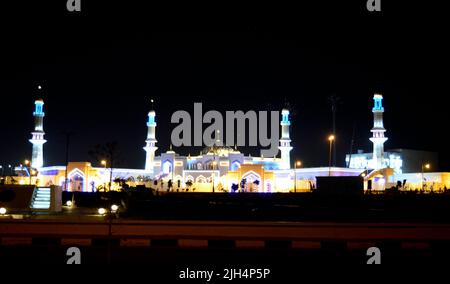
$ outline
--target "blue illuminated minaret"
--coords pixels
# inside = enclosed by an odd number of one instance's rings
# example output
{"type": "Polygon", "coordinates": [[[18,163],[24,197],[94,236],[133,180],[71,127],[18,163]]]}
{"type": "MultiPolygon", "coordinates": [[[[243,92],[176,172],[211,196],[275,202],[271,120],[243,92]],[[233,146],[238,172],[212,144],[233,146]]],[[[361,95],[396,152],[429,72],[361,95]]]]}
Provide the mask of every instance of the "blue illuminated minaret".
{"type": "Polygon", "coordinates": [[[43,154],[43,144],[47,142],[44,138],[45,133],[43,130],[43,119],[45,115],[43,109],[44,101],[40,99],[35,101],[35,110],[33,114],[35,121],[35,126],[34,131],[31,133],[33,137],[29,140],[32,144],[32,152],[31,167],[38,170],[43,167],[44,163],[43,154]]]}
{"type": "Polygon", "coordinates": [[[374,100],[374,106],[372,110],[374,117],[374,126],[371,131],[374,135],[370,139],[373,143],[373,166],[375,170],[380,169],[384,167],[383,161],[384,157],[384,143],[389,139],[384,136],[386,130],[383,125],[383,115],[384,109],[382,103],[383,96],[379,94],[375,94],[373,98],[374,100]]]}
{"type": "Polygon", "coordinates": [[[292,149],[290,142],[291,142],[290,137],[289,129],[290,125],[289,114],[289,110],[283,108],[282,113],[282,119],[280,123],[281,127],[281,135],[279,149],[281,153],[281,169],[290,169],[290,152],[292,149]]]}
{"type": "Polygon", "coordinates": [[[156,147],[156,143],[157,141],[155,137],[156,135],[156,126],[155,115],[156,117],[155,111],[151,110],[148,114],[148,123],[147,121],[148,130],[146,142],[146,147],[145,145],[144,149],[146,152],[145,170],[150,174],[153,174],[154,170],[154,162],[155,152],[158,148],[156,147]]]}

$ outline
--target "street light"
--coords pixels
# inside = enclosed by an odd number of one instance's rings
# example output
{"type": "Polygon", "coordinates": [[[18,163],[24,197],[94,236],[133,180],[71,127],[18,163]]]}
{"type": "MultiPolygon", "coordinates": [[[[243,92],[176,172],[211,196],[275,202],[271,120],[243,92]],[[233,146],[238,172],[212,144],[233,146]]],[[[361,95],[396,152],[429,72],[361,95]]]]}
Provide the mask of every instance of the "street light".
{"type": "Polygon", "coordinates": [[[328,138],[329,144],[329,175],[327,176],[331,176],[331,162],[332,146],[335,139],[335,136],[334,135],[330,135],[328,138]]]}
{"type": "MultiPolygon", "coordinates": [[[[105,172],[104,170],[105,174],[106,172],[106,168],[107,164],[106,160],[101,160],[101,165],[105,166],[104,167],[105,172]]],[[[106,182],[104,182],[104,190],[106,193],[106,182]]]]}
{"type": "Polygon", "coordinates": [[[424,188],[424,168],[426,169],[430,169],[430,167],[431,167],[429,163],[423,164],[425,163],[422,163],[421,168],[421,187],[423,192],[424,188]]]}
{"type": "Polygon", "coordinates": [[[4,175],[4,169],[2,165],[0,165],[0,168],[2,172],[1,177],[5,176],[4,175]]]}
{"type": "Polygon", "coordinates": [[[212,191],[214,194],[215,190],[214,183],[215,167],[217,163],[218,162],[214,161],[212,163],[213,167],[212,178],[212,191]]]}
{"type": "Polygon", "coordinates": [[[297,179],[296,172],[295,170],[300,167],[301,167],[302,164],[301,161],[296,161],[294,165],[294,193],[296,193],[296,189],[297,179]]]}

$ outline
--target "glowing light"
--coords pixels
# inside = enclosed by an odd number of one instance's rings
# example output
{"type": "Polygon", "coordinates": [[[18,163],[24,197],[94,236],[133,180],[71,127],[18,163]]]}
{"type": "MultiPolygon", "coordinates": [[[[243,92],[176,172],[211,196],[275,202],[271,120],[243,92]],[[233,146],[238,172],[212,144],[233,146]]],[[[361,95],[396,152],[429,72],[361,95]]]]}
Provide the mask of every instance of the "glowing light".
{"type": "Polygon", "coordinates": [[[42,116],[44,115],[43,108],[44,102],[42,100],[39,100],[35,101],[35,112],[33,114],[36,116],[42,116]]]}
{"type": "Polygon", "coordinates": [[[0,215],[5,215],[7,211],[6,208],[2,207],[0,209],[0,215]]]}
{"type": "Polygon", "coordinates": [[[115,212],[120,208],[116,205],[114,203],[111,207],[111,211],[114,212],[115,212]]]}
{"type": "Polygon", "coordinates": [[[335,136],[334,135],[330,135],[328,138],[329,141],[334,141],[335,140],[335,136]]]}
{"type": "Polygon", "coordinates": [[[148,114],[148,121],[147,125],[150,126],[156,126],[155,117],[155,113],[154,111],[150,111],[148,114]]]}
{"type": "Polygon", "coordinates": [[[383,96],[379,94],[375,94],[373,98],[374,100],[374,106],[373,111],[384,111],[384,109],[382,105],[382,102],[383,96]]]}
{"type": "Polygon", "coordinates": [[[68,200],[66,203],[66,206],[71,207],[72,207],[73,204],[72,201],[68,200]]]}
{"type": "Polygon", "coordinates": [[[302,165],[301,161],[297,161],[296,163],[296,167],[300,167],[302,165]]]}
{"type": "Polygon", "coordinates": [[[101,163],[101,165],[106,166],[107,163],[106,160],[102,160],[101,163]]]}
{"type": "Polygon", "coordinates": [[[29,160],[25,160],[24,163],[26,163],[24,164],[28,166],[30,163],[30,161],[29,160]]]}
{"type": "Polygon", "coordinates": [[[430,169],[430,164],[426,164],[425,167],[426,169],[430,169]]]}
{"type": "Polygon", "coordinates": [[[282,112],[282,124],[288,125],[290,124],[289,117],[289,110],[285,109],[283,109],[282,112]]]}
{"type": "Polygon", "coordinates": [[[102,208],[99,208],[98,210],[98,214],[102,215],[106,214],[106,209],[102,208]]]}

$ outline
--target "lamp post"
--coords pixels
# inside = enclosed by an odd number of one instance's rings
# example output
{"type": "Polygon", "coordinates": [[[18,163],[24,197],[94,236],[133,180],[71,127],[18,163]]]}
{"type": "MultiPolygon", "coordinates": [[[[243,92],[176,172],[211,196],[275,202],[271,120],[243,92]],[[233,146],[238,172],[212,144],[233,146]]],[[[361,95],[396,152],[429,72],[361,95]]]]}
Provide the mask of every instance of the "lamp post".
{"type": "Polygon", "coordinates": [[[0,168],[2,172],[1,176],[3,179],[4,173],[4,169],[2,165],[0,165],[0,168]]]}
{"type": "Polygon", "coordinates": [[[295,170],[301,166],[302,165],[301,161],[296,161],[294,165],[294,189],[294,193],[296,193],[296,189],[297,187],[296,188],[297,180],[296,172],[295,170]]]}
{"type": "Polygon", "coordinates": [[[327,176],[331,176],[331,163],[332,147],[333,143],[335,139],[335,136],[334,135],[330,135],[328,138],[329,142],[329,175],[327,176]]]}
{"type": "Polygon", "coordinates": [[[217,163],[215,160],[212,162],[213,167],[212,178],[212,191],[214,194],[215,190],[214,179],[215,171],[215,167],[217,163]]]}
{"type": "MultiPolygon", "coordinates": [[[[106,160],[101,160],[101,165],[103,165],[104,169],[105,174],[106,172],[106,167],[107,163],[106,160]]],[[[106,181],[104,181],[104,190],[106,193],[106,181]]]]}
{"type": "Polygon", "coordinates": [[[31,185],[32,174],[31,173],[30,161],[26,159],[24,162],[25,166],[26,170],[27,169],[29,176],[29,185],[31,185]]]}
{"type": "Polygon", "coordinates": [[[421,188],[423,192],[424,188],[424,169],[430,169],[430,164],[428,163],[424,164],[422,161],[421,170],[421,188]]]}

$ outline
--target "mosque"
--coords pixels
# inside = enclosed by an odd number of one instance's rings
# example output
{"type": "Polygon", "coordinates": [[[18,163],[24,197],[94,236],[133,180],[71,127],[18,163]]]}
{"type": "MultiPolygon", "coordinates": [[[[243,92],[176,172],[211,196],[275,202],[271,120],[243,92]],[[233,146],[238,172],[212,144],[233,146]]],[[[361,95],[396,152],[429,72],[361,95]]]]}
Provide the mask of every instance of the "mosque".
{"type": "MultiPolygon", "coordinates": [[[[386,140],[383,119],[382,95],[376,94],[374,98],[374,126],[371,131],[373,135],[370,139],[373,144],[373,153],[348,155],[346,159],[348,167],[344,168],[334,167],[302,168],[297,163],[291,163],[291,154],[290,123],[289,110],[283,109],[281,113],[281,136],[279,142],[280,157],[253,157],[240,152],[236,147],[225,147],[218,143],[205,149],[198,155],[181,156],[171,148],[157,155],[157,132],[156,113],[153,109],[148,113],[147,132],[144,149],[145,153],[145,166],[141,169],[107,168],[106,164],[100,167],[94,166],[88,162],[71,162],[62,166],[45,166],[44,144],[46,143],[43,123],[45,114],[43,100],[35,100],[35,130],[31,133],[32,155],[30,170],[26,170],[30,181],[40,186],[60,185],[64,190],[90,192],[105,188],[116,190],[119,186],[114,180],[124,180],[132,186],[140,184],[167,191],[169,183],[173,183],[172,190],[203,192],[233,192],[238,186],[241,191],[269,193],[273,192],[308,191],[315,187],[317,176],[365,176],[366,184],[374,189],[382,190],[396,183],[403,173],[401,169],[405,163],[400,157],[390,154],[387,158],[384,151],[384,144],[386,140]]],[[[440,182],[449,183],[447,178],[441,177],[440,182]]],[[[27,178],[23,178],[20,182],[25,183],[27,178]]]]}

